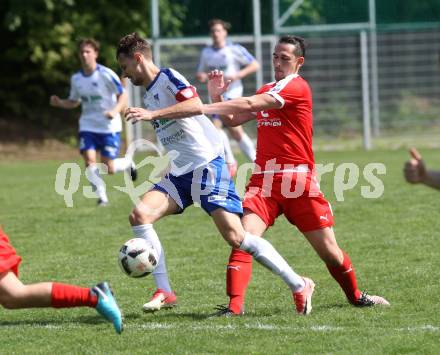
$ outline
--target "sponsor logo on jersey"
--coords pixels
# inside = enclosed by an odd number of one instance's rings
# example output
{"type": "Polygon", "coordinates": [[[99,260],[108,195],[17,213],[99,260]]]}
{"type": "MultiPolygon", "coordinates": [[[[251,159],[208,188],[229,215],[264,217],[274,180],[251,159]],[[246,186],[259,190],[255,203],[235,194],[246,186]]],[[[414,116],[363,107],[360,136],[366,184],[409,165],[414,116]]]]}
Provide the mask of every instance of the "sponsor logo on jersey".
{"type": "Polygon", "coordinates": [[[92,85],[95,87],[99,86],[98,85],[98,83],[96,82],[92,82],[92,85]]]}
{"type": "Polygon", "coordinates": [[[167,85],[167,90],[169,90],[173,95],[173,97],[176,93],[171,86],[167,85]]]}
{"type": "Polygon", "coordinates": [[[102,96],[100,95],[93,95],[87,96],[83,95],[85,96],[81,96],[81,101],[88,103],[91,103],[96,102],[102,100],[102,96]]]}
{"type": "Polygon", "coordinates": [[[280,118],[272,118],[268,119],[259,119],[257,122],[257,127],[278,127],[282,126],[282,123],[280,118]]]}
{"type": "Polygon", "coordinates": [[[163,126],[169,123],[174,123],[174,121],[170,120],[163,119],[159,120],[154,120],[150,121],[150,122],[155,130],[156,130],[162,126],[163,126]]]}
{"type": "Polygon", "coordinates": [[[179,131],[167,137],[161,138],[160,139],[162,145],[166,146],[170,144],[175,143],[181,140],[185,136],[185,132],[181,128],[179,131]]]}
{"type": "Polygon", "coordinates": [[[157,93],[153,96],[155,100],[160,101],[159,98],[159,94],[157,93]]]}
{"type": "Polygon", "coordinates": [[[91,95],[90,98],[90,102],[94,102],[102,100],[102,96],[98,95],[91,95]]]}

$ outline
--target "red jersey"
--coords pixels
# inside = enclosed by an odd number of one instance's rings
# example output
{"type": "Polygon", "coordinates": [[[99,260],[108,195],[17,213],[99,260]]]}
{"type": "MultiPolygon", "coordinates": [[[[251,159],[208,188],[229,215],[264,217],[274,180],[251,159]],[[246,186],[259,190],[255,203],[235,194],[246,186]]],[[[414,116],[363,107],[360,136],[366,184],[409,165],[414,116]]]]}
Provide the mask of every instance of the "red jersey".
{"type": "Polygon", "coordinates": [[[266,166],[266,162],[275,159],[275,164],[282,164],[274,171],[289,169],[286,164],[298,166],[299,165],[307,165],[311,171],[314,167],[314,156],[312,148],[312,97],[311,90],[307,82],[303,78],[296,74],[292,74],[277,82],[268,83],[260,88],[257,92],[257,94],[267,93],[277,99],[283,106],[279,109],[275,109],[257,112],[257,127],[258,131],[256,163],[262,171],[273,170],[273,163],[266,166]]]}

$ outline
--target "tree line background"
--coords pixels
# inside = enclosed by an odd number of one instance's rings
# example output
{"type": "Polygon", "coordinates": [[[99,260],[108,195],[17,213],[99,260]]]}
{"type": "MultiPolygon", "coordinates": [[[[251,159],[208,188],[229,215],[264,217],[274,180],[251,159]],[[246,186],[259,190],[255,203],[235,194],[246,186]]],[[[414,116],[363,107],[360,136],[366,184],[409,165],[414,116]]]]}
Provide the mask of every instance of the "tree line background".
{"type": "MultiPolygon", "coordinates": [[[[0,69],[1,73],[0,96],[0,139],[11,139],[8,128],[15,124],[21,124],[42,134],[54,136],[63,139],[76,134],[78,110],[72,112],[50,108],[48,104],[50,94],[57,94],[63,97],[67,96],[70,76],[79,69],[76,44],[79,39],[85,37],[94,37],[101,42],[100,62],[118,72],[114,54],[119,39],[125,34],[136,31],[147,38],[150,34],[150,0],[127,0],[118,2],[107,0],[0,0],[0,11],[2,19],[0,28],[1,44],[0,69]]],[[[206,36],[208,32],[207,22],[211,18],[217,17],[229,21],[235,34],[252,33],[252,0],[224,0],[215,2],[203,0],[159,0],[161,36],[206,36]]],[[[321,23],[358,22],[368,20],[368,0],[306,0],[297,12],[288,21],[287,25],[296,25],[321,23]]],[[[376,2],[378,24],[425,21],[440,21],[440,0],[388,0],[376,2]]],[[[263,33],[272,33],[272,0],[261,0],[262,26],[263,33]]],[[[281,10],[286,9],[293,1],[281,0],[281,10]]]]}

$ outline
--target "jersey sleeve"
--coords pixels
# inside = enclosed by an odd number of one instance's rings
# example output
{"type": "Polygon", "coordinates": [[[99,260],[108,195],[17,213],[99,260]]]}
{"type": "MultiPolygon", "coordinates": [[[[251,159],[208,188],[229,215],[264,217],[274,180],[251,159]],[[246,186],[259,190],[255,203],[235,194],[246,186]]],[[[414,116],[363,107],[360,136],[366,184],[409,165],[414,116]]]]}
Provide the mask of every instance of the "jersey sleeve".
{"type": "Polygon", "coordinates": [[[246,48],[239,44],[234,44],[233,47],[233,51],[235,59],[240,65],[244,66],[248,65],[254,61],[255,61],[255,59],[249,52],[246,48]]]}
{"type": "Polygon", "coordinates": [[[123,94],[124,90],[121,81],[119,77],[115,72],[108,68],[102,68],[103,76],[106,86],[110,91],[111,92],[117,95],[123,94]]]}
{"type": "Polygon", "coordinates": [[[298,100],[298,86],[291,82],[292,78],[287,78],[282,80],[281,80],[274,86],[265,93],[274,97],[277,101],[281,103],[281,108],[288,106],[292,104],[296,104],[298,100]]]}
{"type": "Polygon", "coordinates": [[[172,69],[162,69],[162,72],[166,75],[168,79],[167,86],[168,92],[173,95],[175,99],[179,102],[198,97],[197,91],[196,91],[195,87],[190,84],[181,74],[176,71],[172,69]]]}
{"type": "Polygon", "coordinates": [[[70,80],[70,92],[68,98],[68,99],[74,101],[80,101],[81,98],[76,86],[76,81],[74,78],[74,76],[72,76],[70,80]]]}

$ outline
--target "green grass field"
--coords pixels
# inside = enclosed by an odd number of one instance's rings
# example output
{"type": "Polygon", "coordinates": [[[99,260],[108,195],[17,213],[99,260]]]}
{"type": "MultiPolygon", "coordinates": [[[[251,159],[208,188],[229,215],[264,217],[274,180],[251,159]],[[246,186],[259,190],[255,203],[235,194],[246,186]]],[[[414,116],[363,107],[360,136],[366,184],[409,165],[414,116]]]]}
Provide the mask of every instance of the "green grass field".
{"type": "MultiPolygon", "coordinates": [[[[333,191],[333,174],[325,174],[321,186],[332,204],[336,219],[335,231],[340,245],[349,253],[356,268],[361,289],[385,296],[393,305],[389,308],[357,309],[350,306],[322,263],[295,228],[281,218],[266,236],[299,272],[314,279],[317,285],[312,315],[305,317],[295,315],[290,294],[284,284],[259,265],[255,264],[253,278],[248,292],[245,317],[229,319],[206,319],[215,305],[225,303],[225,270],[229,249],[221,239],[209,217],[199,208],[190,208],[182,215],[169,217],[159,222],[156,227],[167,254],[167,261],[172,283],[179,297],[179,306],[173,310],[150,314],[142,314],[141,307],[154,291],[153,278],[131,279],[122,274],[117,265],[117,256],[120,245],[132,236],[127,217],[133,205],[126,195],[109,186],[110,207],[97,209],[94,200],[84,198],[79,190],[74,196],[74,208],[66,208],[62,197],[55,192],[54,185],[57,168],[63,162],[0,162],[0,220],[23,260],[20,271],[22,280],[27,283],[53,280],[89,286],[102,280],[110,281],[126,319],[125,332],[120,336],[91,309],[82,308],[65,310],[39,309],[15,311],[0,310],[0,354],[51,353],[205,354],[210,353],[234,354],[353,353],[440,353],[440,347],[440,264],[438,238],[440,192],[421,186],[409,186],[402,178],[402,164],[407,158],[407,151],[323,152],[317,154],[317,163],[332,163],[353,162],[362,167],[371,162],[383,162],[387,168],[387,174],[381,177],[385,186],[384,195],[378,199],[361,198],[361,186],[366,184],[363,178],[354,189],[344,194],[345,202],[338,202],[333,191]]],[[[422,150],[426,161],[440,168],[440,156],[436,150],[422,150]]],[[[108,186],[123,185],[123,179],[121,175],[106,178],[108,186]]],[[[141,179],[146,176],[146,171],[141,171],[141,179]]],[[[80,188],[87,185],[83,178],[80,188]]]]}

